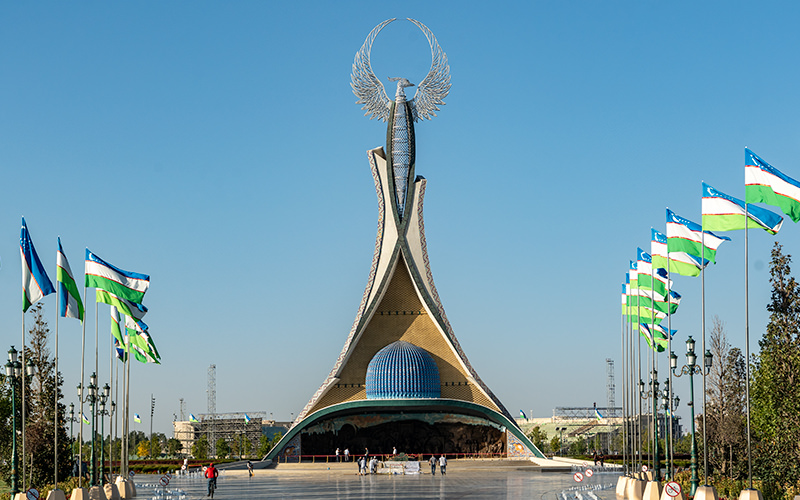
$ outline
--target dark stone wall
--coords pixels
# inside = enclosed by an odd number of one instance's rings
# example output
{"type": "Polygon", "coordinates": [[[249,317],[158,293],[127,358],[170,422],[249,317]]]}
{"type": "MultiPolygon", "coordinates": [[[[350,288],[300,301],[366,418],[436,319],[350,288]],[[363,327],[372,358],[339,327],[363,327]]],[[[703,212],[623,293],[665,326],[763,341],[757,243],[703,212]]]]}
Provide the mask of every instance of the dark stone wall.
{"type": "Polygon", "coordinates": [[[393,447],[397,447],[398,453],[416,454],[463,453],[504,453],[506,449],[505,435],[495,427],[452,423],[437,423],[431,424],[416,420],[403,420],[357,429],[351,425],[344,425],[337,434],[330,432],[314,434],[301,433],[301,447],[303,455],[332,455],[337,447],[342,451],[348,447],[351,455],[362,455],[366,446],[371,454],[391,454],[393,447]]]}

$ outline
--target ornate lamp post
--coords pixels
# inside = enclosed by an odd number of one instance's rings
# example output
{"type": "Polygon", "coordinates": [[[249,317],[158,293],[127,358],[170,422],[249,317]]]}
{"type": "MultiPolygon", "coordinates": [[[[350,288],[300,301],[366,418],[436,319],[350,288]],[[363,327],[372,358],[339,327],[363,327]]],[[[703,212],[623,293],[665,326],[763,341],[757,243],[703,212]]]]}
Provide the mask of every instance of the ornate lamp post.
{"type": "Polygon", "coordinates": [[[559,454],[563,456],[563,431],[568,429],[565,427],[556,427],[555,431],[560,433],[559,450],[559,454]]]}
{"type": "Polygon", "coordinates": [[[70,453],[71,461],[74,462],[74,452],[73,429],[73,423],[78,421],[75,416],[74,409],[74,403],[70,403],[69,408],[69,418],[66,420],[70,422],[70,453]]]}
{"type": "Polygon", "coordinates": [[[106,402],[110,394],[110,386],[106,383],[103,388],[102,392],[99,396],[99,409],[98,414],[100,417],[100,463],[99,472],[100,480],[99,478],[100,485],[105,485],[105,480],[104,470],[105,458],[104,431],[104,415],[112,415],[115,404],[111,403],[112,412],[106,411],[106,402]]]}
{"type": "Polygon", "coordinates": [[[8,352],[8,357],[9,361],[5,364],[5,371],[6,377],[10,380],[12,393],[12,446],[11,469],[11,495],[12,497],[19,493],[16,444],[16,412],[15,389],[17,381],[21,375],[22,368],[21,364],[17,359],[18,354],[13,345],[8,352]]]}
{"type": "MultiPolygon", "coordinates": [[[[691,487],[690,496],[694,496],[695,492],[699,485],[699,479],[697,475],[697,449],[695,435],[695,422],[694,399],[693,376],[701,373],[704,369],[696,364],[695,342],[690,335],[686,340],[687,350],[686,355],[687,363],[680,368],[680,373],[674,373],[678,366],[677,357],[672,351],[670,355],[670,364],[673,374],[677,377],[687,374],[690,376],[690,401],[688,405],[691,409],[691,429],[692,433],[691,450],[691,487]]],[[[709,350],[705,352],[704,359],[704,367],[707,373],[710,370],[713,361],[713,357],[709,350]]]]}
{"type": "Polygon", "coordinates": [[[658,434],[658,410],[659,388],[659,384],[657,380],[657,371],[653,369],[651,376],[650,389],[646,391],[644,389],[645,385],[643,381],[639,380],[640,397],[645,400],[652,398],[653,402],[653,412],[654,418],[653,433],[654,439],[653,462],[653,480],[660,481],[659,441],[658,434]]]}
{"type": "MultiPolygon", "coordinates": [[[[98,400],[97,379],[95,372],[90,377],[90,383],[87,389],[89,393],[84,401],[90,403],[92,416],[91,425],[91,453],[90,457],[91,467],[90,486],[97,486],[96,467],[95,432],[95,414],[96,416],[95,406],[98,400]]],[[[78,397],[81,398],[83,393],[80,383],[77,388],[78,397]]],[[[83,471],[81,470],[81,476],[83,476],[83,471]]]]}

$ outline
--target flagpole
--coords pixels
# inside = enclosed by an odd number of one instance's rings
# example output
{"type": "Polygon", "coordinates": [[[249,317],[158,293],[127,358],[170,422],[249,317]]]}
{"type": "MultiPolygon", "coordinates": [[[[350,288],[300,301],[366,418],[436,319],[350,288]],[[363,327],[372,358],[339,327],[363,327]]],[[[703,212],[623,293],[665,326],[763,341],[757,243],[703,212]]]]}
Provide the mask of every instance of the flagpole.
{"type": "MultiPolygon", "coordinates": [[[[109,483],[113,475],[113,470],[112,466],[113,462],[113,435],[111,417],[109,416],[109,469],[109,483]]],[[[114,355],[114,345],[113,341],[110,341],[109,363],[109,387],[114,388],[114,361],[113,363],[114,355]]],[[[109,408],[112,408],[111,403],[115,402],[113,391],[110,391],[110,401],[109,408]]],[[[101,471],[104,470],[104,464],[101,464],[101,471]]]]}
{"type": "MultiPolygon", "coordinates": [[[[119,438],[119,430],[118,426],[119,420],[119,414],[122,410],[122,408],[119,404],[119,363],[115,364],[116,373],[114,391],[114,399],[118,404],[117,410],[114,415],[114,440],[112,440],[112,443],[119,438]]],[[[122,446],[120,446],[120,463],[122,458],[122,446]]],[[[124,375],[124,369],[123,371],[123,377],[124,375]]]]}
{"type": "MultiPolygon", "coordinates": [[[[641,394],[637,394],[638,406],[637,424],[638,446],[638,450],[639,456],[638,465],[640,469],[643,462],[643,449],[641,424],[642,414],[642,405],[641,394]]],[[[638,356],[637,368],[640,384],[642,380],[641,338],[641,336],[637,335],[637,344],[638,356]]],[[[637,292],[637,315],[639,324],[641,324],[641,318],[640,314],[641,310],[640,305],[640,297],[637,292]]],[[[638,276],[638,264],[637,266],[637,291],[639,289],[638,276]]]]}
{"type": "MultiPolygon", "coordinates": [[[[669,426],[669,444],[667,448],[667,479],[672,479],[672,470],[674,457],[673,454],[673,444],[674,438],[672,420],[673,411],[672,402],[673,394],[671,366],[668,370],[668,390],[669,426]]],[[[671,322],[671,306],[670,302],[671,298],[671,278],[669,252],[667,249],[667,301],[668,309],[667,313],[668,325],[668,330],[667,334],[668,340],[668,348],[670,357],[672,353],[671,344],[672,333],[671,322]]],[[[666,423],[666,415],[665,420],[666,423]]]]}
{"type": "Polygon", "coordinates": [[[56,286],[56,311],[55,334],[55,373],[54,378],[55,382],[54,401],[54,482],[54,489],[58,490],[58,434],[59,426],[58,397],[58,374],[59,325],[60,286],[56,286]]]}
{"type": "MultiPolygon", "coordinates": [[[[704,255],[705,251],[704,238],[705,231],[701,226],[701,262],[703,266],[701,273],[701,316],[702,346],[703,356],[705,356],[706,348],[705,313],[705,282],[704,278],[706,265],[704,255]]],[[[702,364],[703,411],[703,443],[704,465],[704,485],[709,485],[707,453],[707,436],[706,413],[706,373],[705,366],[702,364]]]]}
{"type": "Polygon", "coordinates": [[[748,204],[745,202],[745,335],[746,339],[745,344],[746,354],[745,358],[746,372],[746,422],[747,444],[748,472],[748,489],[753,489],[752,480],[751,440],[750,429],[750,351],[749,328],[749,254],[748,227],[748,204]]]}
{"type": "MultiPolygon", "coordinates": [[[[622,400],[623,410],[623,422],[625,422],[626,410],[626,405],[625,393],[626,387],[625,378],[626,374],[625,351],[625,315],[623,312],[621,319],[621,355],[622,371],[623,375],[622,380],[622,390],[623,396],[622,400]]],[[[626,434],[624,425],[623,424],[622,437],[622,451],[623,467],[624,473],[627,473],[626,450],[626,434]]],[[[625,305],[627,310],[627,293],[625,296],[625,305]]]]}
{"type": "MultiPolygon", "coordinates": [[[[22,317],[22,355],[21,359],[22,363],[22,379],[21,390],[22,394],[21,405],[22,453],[22,490],[26,492],[26,462],[25,458],[26,454],[26,434],[25,430],[26,414],[26,407],[25,403],[26,399],[26,365],[25,342],[25,312],[23,308],[22,317]]],[[[25,290],[23,290],[23,295],[25,294],[25,290]]]]}
{"type": "MultiPolygon", "coordinates": [[[[82,333],[81,366],[81,375],[79,387],[80,420],[79,433],[79,460],[78,464],[79,480],[79,488],[82,488],[83,474],[83,462],[82,458],[83,444],[83,436],[82,432],[83,428],[84,405],[83,390],[85,362],[85,346],[86,328],[85,321],[86,323],[85,311],[82,323],[82,333]]],[[[87,288],[85,285],[84,290],[84,304],[86,304],[87,294],[87,288]]]]}
{"type": "Polygon", "coordinates": [[[128,336],[125,337],[126,343],[127,372],[126,381],[126,401],[125,408],[126,406],[125,415],[126,437],[126,445],[125,468],[124,473],[127,479],[129,472],[128,470],[129,466],[129,454],[130,452],[129,448],[130,426],[129,420],[130,416],[129,408],[130,398],[130,380],[131,376],[130,374],[131,366],[130,343],[128,336]]]}

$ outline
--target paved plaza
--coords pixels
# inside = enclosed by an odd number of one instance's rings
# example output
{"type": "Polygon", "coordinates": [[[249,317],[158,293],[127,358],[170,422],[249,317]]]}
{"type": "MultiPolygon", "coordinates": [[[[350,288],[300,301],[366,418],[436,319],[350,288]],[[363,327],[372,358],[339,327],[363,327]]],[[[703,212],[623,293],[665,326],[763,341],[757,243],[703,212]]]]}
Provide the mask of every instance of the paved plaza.
{"type": "MultiPolygon", "coordinates": [[[[404,499],[524,499],[563,500],[560,494],[566,490],[568,500],[576,500],[572,473],[560,472],[541,472],[526,470],[482,470],[449,468],[446,476],[425,474],[419,475],[380,475],[360,476],[342,471],[296,472],[260,471],[252,478],[239,474],[224,474],[220,476],[215,498],[244,500],[251,499],[404,499]]],[[[141,475],[136,478],[138,498],[162,500],[194,500],[206,498],[206,481],[200,477],[174,477],[166,492],[154,490],[159,476],[141,475]]],[[[583,482],[583,486],[611,485],[609,489],[582,491],[583,500],[593,500],[592,494],[600,500],[613,500],[618,474],[596,474],[589,483],[583,482]]]]}

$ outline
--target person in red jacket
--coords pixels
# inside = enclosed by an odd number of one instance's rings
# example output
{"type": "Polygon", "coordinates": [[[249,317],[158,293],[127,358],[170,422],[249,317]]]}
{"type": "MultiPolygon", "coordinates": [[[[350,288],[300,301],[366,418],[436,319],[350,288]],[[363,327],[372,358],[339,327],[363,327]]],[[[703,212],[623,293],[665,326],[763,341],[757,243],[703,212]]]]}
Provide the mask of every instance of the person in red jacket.
{"type": "Polygon", "coordinates": [[[217,485],[216,480],[219,474],[218,470],[215,468],[213,463],[211,463],[205,472],[205,476],[208,480],[208,496],[213,497],[214,490],[215,490],[217,485]]]}

